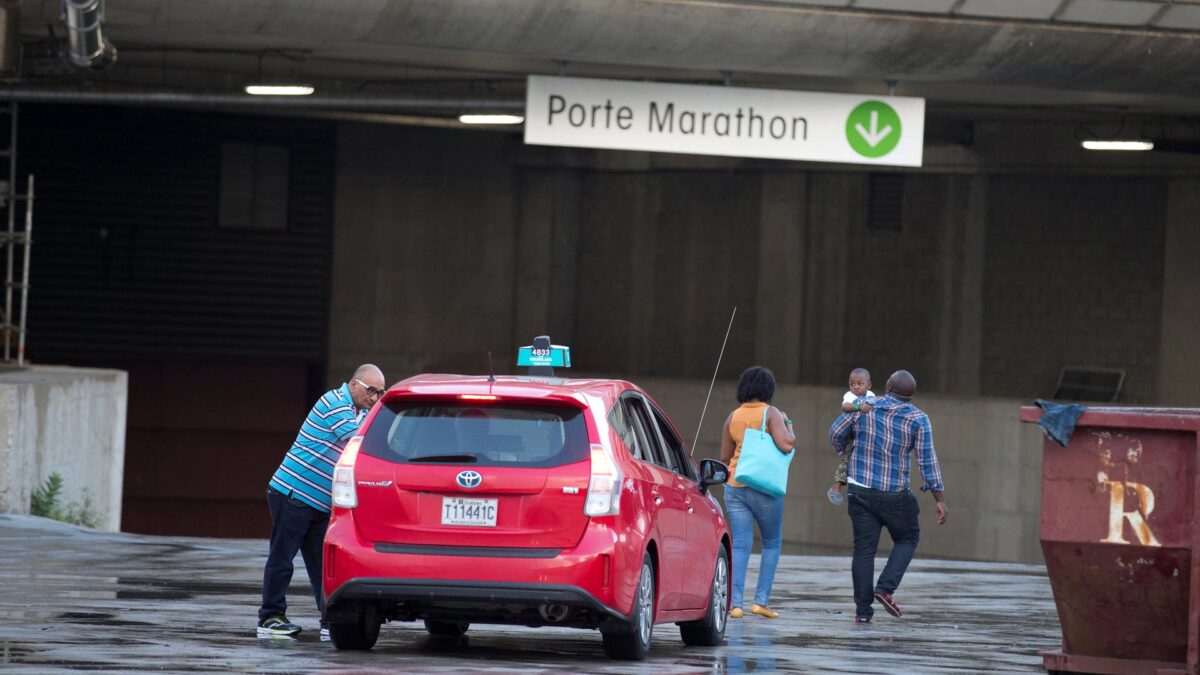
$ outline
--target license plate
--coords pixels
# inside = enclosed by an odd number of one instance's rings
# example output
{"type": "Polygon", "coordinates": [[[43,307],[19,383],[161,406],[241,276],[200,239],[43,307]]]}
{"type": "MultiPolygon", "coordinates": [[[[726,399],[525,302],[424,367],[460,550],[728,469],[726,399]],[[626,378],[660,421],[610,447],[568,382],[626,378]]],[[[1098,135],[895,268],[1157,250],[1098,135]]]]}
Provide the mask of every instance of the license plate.
{"type": "Polygon", "coordinates": [[[445,525],[488,527],[495,527],[498,508],[498,499],[443,497],[441,523],[445,525]]]}

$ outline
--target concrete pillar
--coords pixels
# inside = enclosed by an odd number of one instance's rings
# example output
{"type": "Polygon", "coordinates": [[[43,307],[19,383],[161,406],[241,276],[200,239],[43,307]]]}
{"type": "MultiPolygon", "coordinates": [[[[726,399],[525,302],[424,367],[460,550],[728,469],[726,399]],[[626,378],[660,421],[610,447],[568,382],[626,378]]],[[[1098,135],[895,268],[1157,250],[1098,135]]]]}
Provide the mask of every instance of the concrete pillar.
{"type": "Polygon", "coordinates": [[[940,235],[937,239],[937,262],[939,269],[940,292],[937,333],[936,365],[932,391],[956,394],[979,394],[982,327],[984,250],[986,216],[987,176],[950,175],[943,178],[944,205],[940,221],[940,235]]]}
{"type": "Polygon", "coordinates": [[[802,319],[803,340],[801,362],[801,379],[807,383],[842,382],[846,376],[843,356],[846,333],[846,310],[850,230],[854,227],[862,227],[866,217],[868,175],[853,173],[813,173],[809,178],[807,194],[809,206],[808,213],[806,264],[804,279],[804,309],[802,319]]]}
{"type": "Polygon", "coordinates": [[[807,173],[765,173],[762,178],[756,328],[755,362],[770,366],[780,383],[794,383],[800,380],[807,238],[807,173]]]}
{"type": "Polygon", "coordinates": [[[574,339],[579,221],[579,178],[577,172],[565,169],[527,169],[521,174],[517,232],[516,255],[514,342],[517,346],[529,344],[536,335],[549,334],[557,344],[571,344],[574,339]]]}
{"type": "Polygon", "coordinates": [[[1173,179],[1169,182],[1165,234],[1162,314],[1158,385],[1158,403],[1166,405],[1200,406],[1200,333],[1200,314],[1197,310],[1200,296],[1200,267],[1196,263],[1200,256],[1200,179],[1173,179]]]}

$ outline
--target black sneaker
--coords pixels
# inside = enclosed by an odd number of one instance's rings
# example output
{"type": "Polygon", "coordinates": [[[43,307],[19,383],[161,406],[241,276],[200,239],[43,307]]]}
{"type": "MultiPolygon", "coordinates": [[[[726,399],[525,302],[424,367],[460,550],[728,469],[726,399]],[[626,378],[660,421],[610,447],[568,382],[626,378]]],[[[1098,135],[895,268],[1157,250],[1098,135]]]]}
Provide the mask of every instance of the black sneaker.
{"type": "Polygon", "coordinates": [[[257,631],[258,637],[281,637],[293,636],[302,631],[301,626],[289,622],[285,616],[280,615],[266,619],[258,624],[257,631]]]}

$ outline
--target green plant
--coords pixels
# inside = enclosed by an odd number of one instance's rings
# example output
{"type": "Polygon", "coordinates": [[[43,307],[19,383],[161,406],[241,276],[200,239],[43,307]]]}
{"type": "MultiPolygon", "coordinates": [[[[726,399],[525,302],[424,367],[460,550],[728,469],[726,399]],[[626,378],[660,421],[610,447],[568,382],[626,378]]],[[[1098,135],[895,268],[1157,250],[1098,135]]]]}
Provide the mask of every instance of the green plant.
{"type": "Polygon", "coordinates": [[[34,490],[31,499],[30,514],[41,516],[73,524],[94,527],[99,525],[99,515],[95,510],[89,490],[85,487],[82,491],[82,503],[73,501],[64,505],[60,503],[64,482],[61,476],[56,472],[52,472],[44,484],[34,490]]]}
{"type": "Polygon", "coordinates": [[[31,502],[30,513],[33,515],[62,520],[59,500],[63,485],[63,480],[57,472],[52,472],[44,484],[33,491],[31,502]]]}
{"type": "Polygon", "coordinates": [[[99,526],[100,522],[99,515],[95,510],[89,490],[85,487],[82,491],[82,504],[72,501],[67,505],[64,520],[69,523],[81,525],[92,528],[99,526]]]}

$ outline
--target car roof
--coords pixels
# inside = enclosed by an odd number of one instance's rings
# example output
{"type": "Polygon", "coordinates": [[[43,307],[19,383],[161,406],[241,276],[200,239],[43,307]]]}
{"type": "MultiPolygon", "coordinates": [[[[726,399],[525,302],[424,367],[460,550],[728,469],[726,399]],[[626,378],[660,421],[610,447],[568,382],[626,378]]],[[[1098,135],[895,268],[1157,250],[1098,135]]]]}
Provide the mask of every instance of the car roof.
{"type": "Polygon", "coordinates": [[[598,378],[584,378],[576,379],[551,377],[499,375],[492,380],[487,375],[470,375],[429,373],[412,376],[392,386],[389,391],[437,395],[466,394],[507,396],[523,398],[537,398],[588,395],[598,397],[610,404],[623,392],[629,390],[643,391],[638,387],[626,380],[598,378]]]}

